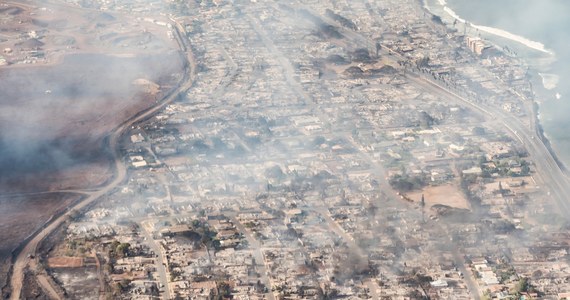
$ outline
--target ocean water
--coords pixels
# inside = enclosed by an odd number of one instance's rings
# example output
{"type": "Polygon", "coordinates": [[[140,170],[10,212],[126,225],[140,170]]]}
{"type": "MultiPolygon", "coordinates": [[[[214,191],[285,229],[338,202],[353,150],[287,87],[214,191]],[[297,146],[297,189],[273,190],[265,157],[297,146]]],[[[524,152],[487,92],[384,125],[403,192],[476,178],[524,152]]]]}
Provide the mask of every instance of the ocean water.
{"type": "Polygon", "coordinates": [[[460,21],[456,26],[459,30],[466,30],[471,35],[478,35],[501,47],[506,46],[517,53],[519,57],[525,60],[536,74],[535,83],[536,99],[540,105],[540,122],[557,155],[566,166],[570,168],[570,14],[570,1],[566,0],[426,0],[428,7],[435,13],[445,18],[448,22],[454,18],[473,24],[465,29],[460,21]]]}

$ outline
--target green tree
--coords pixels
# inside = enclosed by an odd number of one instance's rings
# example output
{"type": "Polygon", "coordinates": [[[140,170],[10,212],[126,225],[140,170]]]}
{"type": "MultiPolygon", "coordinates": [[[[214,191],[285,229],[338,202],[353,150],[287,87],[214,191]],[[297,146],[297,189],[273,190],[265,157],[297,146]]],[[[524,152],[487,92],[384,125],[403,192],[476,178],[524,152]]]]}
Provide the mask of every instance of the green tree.
{"type": "Polygon", "coordinates": [[[177,277],[181,275],[181,272],[177,270],[172,270],[170,273],[170,281],[176,281],[177,277]]]}
{"type": "Polygon", "coordinates": [[[130,248],[131,245],[128,243],[120,243],[116,248],[116,253],[118,257],[124,257],[128,256],[130,248]]]}
{"type": "Polygon", "coordinates": [[[519,280],[519,282],[514,286],[513,291],[513,293],[519,295],[522,293],[527,292],[529,291],[530,285],[528,279],[529,278],[524,277],[519,280]]]}

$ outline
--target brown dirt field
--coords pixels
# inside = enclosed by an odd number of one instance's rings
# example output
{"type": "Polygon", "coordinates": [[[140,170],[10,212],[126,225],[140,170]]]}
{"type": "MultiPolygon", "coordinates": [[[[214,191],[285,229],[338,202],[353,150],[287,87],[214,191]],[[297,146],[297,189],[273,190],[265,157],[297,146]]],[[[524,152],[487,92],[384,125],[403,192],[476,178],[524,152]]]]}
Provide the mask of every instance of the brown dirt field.
{"type": "Polygon", "coordinates": [[[0,287],[5,284],[7,270],[10,264],[11,251],[23,240],[35,231],[55,213],[79,198],[77,195],[63,194],[44,194],[46,195],[3,197],[0,198],[0,242],[0,265],[2,272],[0,275],[0,287]]]}
{"type": "MultiPolygon", "coordinates": [[[[5,194],[89,188],[103,184],[110,176],[110,163],[102,141],[108,132],[136,113],[154,104],[155,98],[140,94],[131,83],[136,78],[150,78],[156,82],[164,82],[172,72],[180,70],[176,67],[177,56],[173,55],[146,57],[128,59],[104,58],[105,64],[101,65],[99,61],[90,61],[89,57],[77,58],[78,62],[49,67],[0,70],[0,88],[5,96],[0,99],[0,191],[5,194]],[[173,66],[163,68],[165,60],[172,60],[173,66]],[[51,94],[44,94],[47,88],[52,90],[51,94]],[[58,80],[49,84],[51,77],[58,80]],[[120,67],[113,71],[105,68],[120,67]]],[[[67,206],[78,196],[72,195],[41,195],[41,196],[2,198],[0,204],[0,285],[4,285],[11,250],[46,221],[59,209],[67,206]]]]}
{"type": "Polygon", "coordinates": [[[187,164],[192,163],[192,159],[186,156],[169,156],[171,157],[167,157],[162,160],[165,164],[171,166],[175,166],[187,164]]]}
{"type": "Polygon", "coordinates": [[[90,9],[55,1],[53,2],[44,2],[36,6],[34,2],[5,5],[0,4],[0,31],[14,37],[5,40],[0,40],[0,49],[12,48],[14,52],[6,56],[9,63],[16,63],[10,67],[26,66],[16,64],[22,61],[28,49],[17,44],[30,45],[30,41],[22,33],[34,31],[38,32],[36,39],[45,44],[37,50],[45,52],[45,56],[38,57],[37,63],[42,65],[55,63],[63,55],[74,53],[107,53],[111,50],[116,53],[147,53],[152,50],[156,53],[165,52],[176,47],[176,42],[168,38],[164,27],[141,20],[132,15],[112,12],[104,12],[94,9],[90,9]]]}
{"type": "MultiPolygon", "coordinates": [[[[176,81],[172,75],[182,71],[181,61],[177,53],[176,43],[167,37],[165,28],[148,22],[141,21],[133,16],[88,9],[62,3],[46,2],[39,6],[28,4],[10,4],[0,5],[0,29],[7,38],[0,40],[0,49],[11,48],[12,52],[3,55],[10,65],[0,67],[0,89],[2,93],[0,100],[0,190],[15,186],[19,188],[22,181],[30,181],[26,177],[22,180],[21,173],[37,173],[46,170],[50,172],[84,162],[106,165],[100,161],[102,152],[101,141],[110,131],[130,116],[154,104],[176,81]],[[35,65],[30,63],[30,56],[37,58],[35,65]],[[17,19],[7,20],[16,15],[17,19]]],[[[87,179],[86,186],[103,182],[106,176],[104,168],[96,169],[104,174],[91,178],[80,178],[77,182],[83,182],[87,179]]],[[[68,172],[55,179],[71,178],[68,172]]]]}
{"type": "Polygon", "coordinates": [[[175,41],[168,39],[165,28],[138,20],[133,16],[102,12],[69,5],[43,2],[42,7],[30,5],[0,5],[0,30],[8,38],[0,40],[0,50],[9,64],[0,68],[0,178],[0,274],[0,287],[4,285],[11,250],[48,220],[52,214],[73,202],[79,196],[59,194],[25,195],[30,192],[93,188],[106,182],[111,176],[110,163],[103,141],[110,131],[138,112],[151,106],[177,82],[175,74],[183,72],[175,41]],[[153,84],[140,85],[134,84],[138,78],[160,85],[158,92],[153,84]],[[12,53],[3,53],[5,48],[12,48],[12,53]],[[10,194],[22,194],[17,197],[10,194]]]}
{"type": "MultiPolygon", "coordinates": [[[[82,186],[87,187],[94,183],[101,183],[107,172],[103,166],[107,166],[102,141],[109,131],[134,114],[154,104],[161,96],[140,93],[144,87],[133,84],[136,79],[145,78],[154,82],[171,84],[170,75],[180,71],[180,60],[176,53],[156,55],[127,58],[102,55],[76,55],[66,58],[62,65],[38,68],[24,68],[0,70],[0,87],[5,97],[0,98],[0,170],[5,186],[14,187],[26,177],[22,175],[57,171],[59,177],[70,179],[76,177],[68,172],[58,172],[79,165],[99,165],[95,169],[105,175],[96,175],[85,183],[86,178],[76,179],[82,186]]],[[[82,172],[79,167],[79,172],[85,174],[94,172],[82,172]]]]}
{"type": "Polygon", "coordinates": [[[81,257],[49,257],[47,260],[48,267],[51,268],[75,268],[84,266],[83,262],[83,258],[81,257]]]}
{"type": "Polygon", "coordinates": [[[0,239],[3,243],[0,243],[0,253],[4,254],[11,251],[18,243],[49,219],[51,215],[62,209],[81,197],[77,195],[55,193],[53,194],[47,194],[27,196],[4,197],[0,198],[0,239]]]}
{"type": "Polygon", "coordinates": [[[426,187],[423,191],[408,194],[407,196],[414,201],[419,203],[423,192],[426,204],[426,207],[430,207],[434,205],[439,204],[445,205],[456,208],[466,209],[470,209],[469,203],[461,191],[457,186],[450,184],[445,185],[437,186],[430,186],[426,187]]]}
{"type": "Polygon", "coordinates": [[[34,173],[21,173],[17,176],[5,177],[0,180],[0,190],[3,191],[4,195],[24,193],[43,192],[51,191],[54,192],[62,190],[77,190],[89,188],[94,188],[103,184],[109,179],[111,175],[110,162],[104,156],[91,161],[77,162],[76,164],[67,166],[65,168],[42,171],[40,170],[34,173]]]}

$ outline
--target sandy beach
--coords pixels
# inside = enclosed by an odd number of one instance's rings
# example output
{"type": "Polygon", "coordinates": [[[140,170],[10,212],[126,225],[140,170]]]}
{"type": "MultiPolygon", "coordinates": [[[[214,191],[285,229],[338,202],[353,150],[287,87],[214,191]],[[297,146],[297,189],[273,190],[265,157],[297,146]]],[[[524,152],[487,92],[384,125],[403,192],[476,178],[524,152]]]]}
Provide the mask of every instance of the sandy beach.
{"type": "Polygon", "coordinates": [[[443,6],[443,10],[451,17],[459,22],[464,23],[477,30],[517,42],[531,49],[539,51],[545,53],[553,55],[555,54],[553,50],[547,49],[544,44],[536,41],[531,40],[525,37],[518,35],[512,33],[502,29],[486,26],[479,25],[469,22],[462,18],[452,9],[448,6],[445,0],[438,0],[439,4],[443,6]]]}

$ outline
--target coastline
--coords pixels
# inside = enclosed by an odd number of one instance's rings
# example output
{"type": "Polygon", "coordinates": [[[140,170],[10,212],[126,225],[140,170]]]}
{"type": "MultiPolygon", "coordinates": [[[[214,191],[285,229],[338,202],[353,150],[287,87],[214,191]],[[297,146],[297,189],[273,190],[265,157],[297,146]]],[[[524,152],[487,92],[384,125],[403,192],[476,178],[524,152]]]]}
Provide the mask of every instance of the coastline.
{"type": "Polygon", "coordinates": [[[555,89],[558,85],[560,79],[558,75],[540,72],[538,72],[538,74],[542,79],[542,85],[545,89],[550,90],[551,90],[555,89]]]}
{"type": "Polygon", "coordinates": [[[550,154],[553,158],[556,163],[561,170],[566,176],[570,176],[570,174],[566,166],[559,158],[550,141],[546,136],[543,128],[538,118],[539,114],[539,104],[535,101],[533,104],[533,112],[535,120],[535,129],[537,135],[545,146],[550,154]]]}
{"type": "MultiPolygon", "coordinates": [[[[470,27],[486,33],[496,37],[506,39],[525,47],[539,52],[543,55],[547,55],[555,59],[555,52],[546,48],[544,44],[526,38],[501,29],[473,24],[462,18],[452,9],[448,7],[446,0],[431,0],[435,5],[439,5],[442,11],[445,15],[437,12],[430,3],[430,0],[422,0],[421,3],[424,9],[431,14],[436,15],[445,20],[450,18],[459,22],[466,24],[470,27]]],[[[570,177],[570,173],[566,165],[560,158],[556,151],[555,146],[549,139],[541,122],[540,115],[541,103],[534,96],[532,100],[532,115],[535,133],[544,145],[558,166],[565,175],[570,177]]],[[[540,95],[539,98],[548,98],[547,92],[556,89],[558,82],[558,75],[543,71],[536,65],[529,62],[530,58],[524,57],[518,57],[528,64],[530,69],[534,75],[528,80],[535,86],[540,86],[535,91],[535,95],[540,95]],[[552,77],[557,77],[554,81],[552,77]]],[[[491,41],[496,48],[507,55],[501,47],[491,41]]],[[[446,22],[446,26],[450,26],[450,22],[446,22]]]]}
{"type": "Polygon", "coordinates": [[[508,31],[492,27],[477,25],[469,23],[470,26],[481,31],[517,42],[529,48],[548,54],[555,55],[555,53],[551,50],[546,48],[545,45],[539,42],[531,40],[521,36],[508,32],[508,31]]]}
{"type": "MultiPolygon", "coordinates": [[[[538,137],[542,142],[562,172],[564,174],[568,177],[570,177],[570,173],[565,163],[562,161],[557,153],[555,145],[553,145],[547,135],[541,122],[541,116],[540,109],[541,107],[540,102],[533,98],[532,113],[534,120],[534,128],[538,137]]],[[[531,79],[531,83],[536,84],[543,84],[543,77],[538,71],[533,69],[534,73],[536,74],[533,78],[535,82],[531,79]]],[[[534,93],[546,93],[546,91],[539,91],[542,90],[549,90],[544,84],[534,93]]]]}
{"type": "MultiPolygon", "coordinates": [[[[475,24],[464,19],[459,16],[453,9],[448,6],[446,0],[437,0],[442,7],[443,11],[458,22],[466,24],[470,27],[483,32],[513,41],[523,45],[529,48],[551,55],[555,55],[554,51],[546,48],[544,44],[540,42],[531,40],[523,36],[515,34],[503,29],[488,26],[480,25],[475,24]]],[[[427,3],[427,0],[426,1],[423,3],[427,3]]],[[[428,9],[430,12],[432,10],[428,9]]]]}

